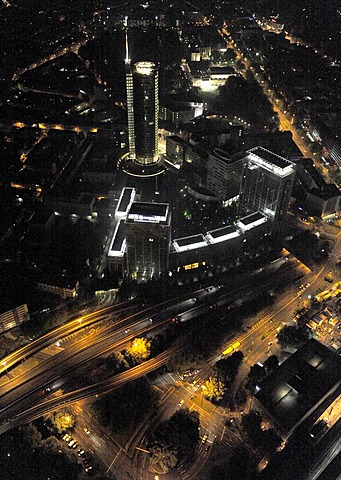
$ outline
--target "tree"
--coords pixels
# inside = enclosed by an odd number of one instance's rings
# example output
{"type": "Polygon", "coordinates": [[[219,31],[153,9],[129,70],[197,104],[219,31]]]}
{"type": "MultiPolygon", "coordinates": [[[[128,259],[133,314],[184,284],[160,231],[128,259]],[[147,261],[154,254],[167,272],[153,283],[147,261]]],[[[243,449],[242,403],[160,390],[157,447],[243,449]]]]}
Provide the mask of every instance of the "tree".
{"type": "Polygon", "coordinates": [[[234,398],[238,405],[242,406],[245,405],[245,404],[247,400],[247,395],[244,387],[238,389],[234,398]]]}
{"type": "Polygon", "coordinates": [[[151,458],[151,462],[156,464],[162,469],[165,474],[174,468],[175,468],[178,462],[177,452],[176,448],[169,445],[166,445],[161,442],[155,442],[150,448],[151,458]]]}
{"type": "Polygon", "coordinates": [[[41,434],[34,424],[30,423],[28,424],[18,428],[21,434],[21,438],[23,442],[30,446],[33,450],[37,448],[40,444],[42,440],[42,436],[41,434]]]}
{"type": "Polygon", "coordinates": [[[169,448],[174,453],[176,450],[178,461],[182,460],[188,454],[193,451],[194,446],[198,443],[199,437],[199,425],[200,425],[198,412],[185,408],[176,411],[170,419],[160,424],[158,429],[154,433],[153,439],[151,445],[162,445],[169,448]]]}
{"type": "Polygon", "coordinates": [[[259,382],[261,380],[266,376],[266,372],[265,368],[257,364],[253,365],[253,367],[252,365],[248,374],[247,388],[252,389],[254,389],[259,382]]]}
{"type": "Polygon", "coordinates": [[[261,428],[262,417],[255,411],[251,410],[249,414],[245,415],[242,419],[241,424],[249,439],[252,444],[259,444],[260,435],[262,431],[261,428]]]}
{"type": "Polygon", "coordinates": [[[277,335],[277,341],[283,349],[297,349],[304,345],[311,336],[310,330],[303,326],[289,326],[285,325],[279,332],[277,335]]]}
{"type": "Polygon", "coordinates": [[[282,444],[282,440],[280,436],[277,435],[274,429],[271,428],[266,430],[262,431],[261,438],[262,446],[266,452],[273,453],[275,452],[278,447],[282,444]]]}
{"type": "Polygon", "coordinates": [[[215,401],[216,402],[222,400],[224,396],[226,390],[225,389],[224,384],[218,377],[214,376],[210,376],[203,386],[203,395],[211,401],[215,401]]]}
{"type": "Polygon", "coordinates": [[[167,363],[167,366],[170,371],[180,373],[184,373],[184,372],[198,369],[202,366],[204,361],[203,356],[200,352],[196,352],[192,350],[180,352],[177,354],[171,357],[167,363]]]}
{"type": "Polygon", "coordinates": [[[117,352],[110,354],[106,359],[106,364],[110,374],[116,374],[124,371],[128,369],[129,365],[127,361],[123,355],[119,352],[117,352]]]}
{"type": "Polygon", "coordinates": [[[145,360],[149,357],[150,353],[151,342],[148,340],[144,338],[135,338],[132,342],[130,346],[126,349],[127,354],[132,357],[132,358],[136,363],[140,363],[144,360],[145,360]]]}
{"type": "Polygon", "coordinates": [[[275,355],[271,355],[264,361],[263,365],[265,369],[267,374],[269,374],[276,370],[279,365],[279,361],[277,356],[275,355]]]}
{"type": "Polygon", "coordinates": [[[113,392],[103,396],[92,404],[91,409],[92,415],[104,426],[109,428],[112,433],[116,434],[127,429],[136,429],[140,422],[153,412],[155,413],[158,409],[159,403],[159,396],[155,389],[151,386],[146,378],[143,377],[132,382],[126,384],[113,392]]]}
{"type": "Polygon", "coordinates": [[[230,383],[234,381],[244,357],[243,353],[241,351],[237,351],[227,358],[224,358],[216,362],[215,367],[215,372],[217,377],[223,382],[225,387],[230,383]]]}
{"type": "Polygon", "coordinates": [[[75,422],[75,418],[73,414],[71,414],[68,410],[64,409],[59,412],[54,412],[51,418],[51,422],[56,428],[58,432],[58,433],[62,433],[64,431],[73,427],[75,422]]]}

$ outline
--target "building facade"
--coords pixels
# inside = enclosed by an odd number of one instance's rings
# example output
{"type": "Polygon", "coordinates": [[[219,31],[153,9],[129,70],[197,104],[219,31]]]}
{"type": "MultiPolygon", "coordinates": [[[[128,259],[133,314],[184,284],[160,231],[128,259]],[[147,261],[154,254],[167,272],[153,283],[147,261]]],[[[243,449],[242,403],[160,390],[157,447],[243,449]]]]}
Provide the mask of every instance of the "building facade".
{"type": "Polygon", "coordinates": [[[168,270],[168,260],[171,237],[171,214],[169,205],[161,203],[134,202],[131,206],[125,221],[126,249],[126,258],[127,274],[139,280],[146,280],[153,277],[157,277],[168,270]]]}
{"type": "Polygon", "coordinates": [[[144,165],[149,165],[158,161],[158,123],[159,111],[158,88],[158,71],[154,63],[150,62],[138,62],[131,68],[129,63],[127,63],[126,78],[127,100],[128,128],[129,155],[130,159],[139,164],[144,165]]]}
{"type": "Polygon", "coordinates": [[[0,333],[7,331],[13,328],[30,319],[30,316],[28,311],[27,304],[24,304],[17,307],[7,311],[0,314],[0,333]]]}
{"type": "Polygon", "coordinates": [[[209,153],[208,160],[207,189],[223,201],[236,201],[238,197],[243,166],[243,158],[231,158],[227,153],[227,152],[219,148],[216,148],[209,153]]]}
{"type": "Polygon", "coordinates": [[[258,211],[263,214],[272,221],[274,228],[280,227],[284,221],[288,208],[295,176],[295,167],[293,163],[261,147],[255,147],[247,152],[244,162],[239,197],[239,216],[243,216],[258,211]]]}

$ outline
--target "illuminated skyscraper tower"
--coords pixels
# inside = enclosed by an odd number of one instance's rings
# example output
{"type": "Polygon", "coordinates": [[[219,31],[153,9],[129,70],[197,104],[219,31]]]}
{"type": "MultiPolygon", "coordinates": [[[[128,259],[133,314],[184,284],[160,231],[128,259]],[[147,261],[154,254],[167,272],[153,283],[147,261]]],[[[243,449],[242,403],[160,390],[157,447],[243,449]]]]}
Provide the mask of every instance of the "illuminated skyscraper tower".
{"type": "Polygon", "coordinates": [[[244,162],[239,197],[239,215],[244,216],[258,211],[271,220],[275,228],[280,228],[285,221],[295,177],[295,166],[292,162],[259,146],[252,149],[248,150],[244,162]]]}
{"type": "MultiPolygon", "coordinates": [[[[158,162],[158,118],[159,112],[158,89],[158,71],[154,63],[150,62],[138,62],[132,68],[131,66],[127,47],[126,52],[126,78],[127,100],[128,126],[129,156],[130,160],[142,165],[149,165],[158,162]]],[[[126,36],[126,46],[128,44],[126,36]]]]}

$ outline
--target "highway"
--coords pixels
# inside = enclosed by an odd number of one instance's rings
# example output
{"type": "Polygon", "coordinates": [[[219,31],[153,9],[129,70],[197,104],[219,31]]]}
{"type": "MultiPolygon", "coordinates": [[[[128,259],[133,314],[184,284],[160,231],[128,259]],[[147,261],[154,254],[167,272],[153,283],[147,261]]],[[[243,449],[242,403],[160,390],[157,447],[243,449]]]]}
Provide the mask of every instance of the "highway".
{"type": "Polygon", "coordinates": [[[183,347],[185,342],[183,340],[154,358],[146,361],[124,372],[89,386],[67,393],[61,395],[53,396],[15,415],[4,421],[0,427],[0,434],[14,427],[27,423],[48,413],[51,413],[60,407],[65,407],[83,399],[94,397],[99,394],[103,394],[118,388],[125,383],[145,375],[158,368],[164,364],[173,355],[180,351],[183,347]]]}
{"type": "MultiPolygon", "coordinates": [[[[0,396],[0,421],[15,416],[21,409],[25,409],[41,400],[42,390],[48,388],[52,391],[60,388],[65,379],[65,374],[75,369],[86,362],[114,351],[122,351],[134,337],[148,334],[152,332],[156,333],[169,325],[171,316],[191,307],[193,303],[193,297],[187,294],[175,304],[173,299],[130,315],[122,319],[112,320],[113,314],[118,311],[115,307],[108,307],[99,311],[97,320],[110,319],[110,324],[75,342],[55,355],[40,362],[35,368],[29,369],[8,381],[2,385],[0,396]]],[[[61,331],[66,335],[82,327],[78,319],[71,322],[71,330],[67,331],[67,324],[57,329],[57,333],[51,332],[35,342],[32,352],[38,348],[37,344],[44,345],[59,340],[61,331]]],[[[211,295],[204,288],[194,293],[199,302],[201,297],[211,295]]],[[[28,351],[24,346],[24,350],[17,354],[16,359],[24,358],[28,351]]],[[[95,313],[90,315],[91,319],[86,321],[93,322],[95,313]]],[[[211,287],[210,293],[214,293],[217,287],[211,287]]]]}
{"type": "Polygon", "coordinates": [[[88,326],[100,321],[109,313],[113,315],[117,312],[120,313],[124,312],[130,309],[138,307],[140,303],[131,301],[118,304],[98,310],[95,312],[81,316],[49,332],[43,336],[16,350],[5,357],[1,360],[0,369],[0,375],[28,357],[52,344],[56,342],[60,339],[88,326]]]}
{"type": "MultiPolygon", "coordinates": [[[[72,344],[65,350],[39,365],[38,372],[28,372],[18,380],[14,379],[13,387],[17,381],[21,388],[8,389],[8,394],[15,395],[10,399],[15,403],[9,407],[7,394],[0,398],[1,421],[11,418],[11,421],[5,421],[0,428],[2,432],[53,411],[59,407],[73,404],[80,400],[94,397],[100,393],[107,392],[127,381],[134,379],[162,365],[174,351],[168,351],[156,358],[144,363],[139,367],[91,386],[64,395],[58,390],[49,397],[42,400],[40,389],[42,385],[51,385],[51,380],[56,383],[55,388],[58,389],[58,378],[63,378],[65,372],[90,359],[116,349],[120,350],[134,337],[164,326],[173,315],[184,314],[194,308],[205,313],[214,301],[217,308],[231,303],[246,294],[251,296],[255,293],[246,282],[243,287],[227,294],[217,286],[210,292],[205,289],[189,294],[176,305],[172,299],[169,305],[150,307],[147,311],[137,313],[120,320],[113,319],[119,310],[114,310],[116,306],[102,309],[97,313],[101,320],[111,318],[112,325],[99,329],[91,340],[87,337],[72,344]],[[50,368],[56,361],[56,368],[50,368]],[[130,336],[125,333],[128,327],[130,336]],[[164,316],[160,315],[161,310],[164,316]]],[[[336,262],[341,252],[340,235],[336,235],[332,254],[320,272],[307,274],[311,284],[304,292],[300,291],[288,299],[285,294],[277,304],[274,312],[261,319],[249,330],[236,336],[241,343],[240,349],[244,352],[245,360],[236,382],[235,393],[242,383],[250,366],[269,354],[268,342],[275,337],[278,325],[289,320],[298,303],[304,298],[315,291],[336,262]]],[[[224,412],[218,409],[212,412],[203,408],[196,397],[201,395],[187,383],[179,390],[174,389],[169,396],[165,397],[165,416],[170,415],[182,398],[185,406],[199,410],[201,415],[202,431],[208,433],[209,443],[217,438],[232,450],[241,441],[238,435],[225,428],[222,422],[224,412]]],[[[180,465],[181,470],[186,470],[186,479],[195,478],[196,472],[203,468],[210,453],[199,444],[196,454],[196,462],[192,465],[180,465]]],[[[290,267],[293,263],[284,259],[279,259],[269,266],[268,275],[273,268],[274,276],[278,276],[277,268],[281,265],[284,272],[282,279],[293,277],[290,267]]],[[[150,478],[148,472],[148,461],[144,458],[142,466],[135,467],[135,476],[121,478],[150,478]],[[137,471],[142,472],[141,477],[137,476],[137,471]]],[[[262,285],[255,277],[253,272],[249,279],[249,283],[258,283],[257,288],[267,290],[274,282],[274,278],[262,285]]],[[[217,356],[198,375],[198,381],[204,381],[211,373],[211,365],[217,360],[217,356]]],[[[128,463],[128,458],[121,452],[115,461],[110,460],[112,464],[111,471],[117,476],[117,463],[122,454],[128,463]]],[[[139,465],[140,453],[135,452],[133,465],[139,465]]],[[[79,318],[71,322],[72,328],[80,327],[79,318]]],[[[54,336],[52,331],[49,340],[55,341],[60,335],[54,336]]],[[[86,321],[93,321],[94,312],[86,321]]],[[[179,477],[175,476],[170,478],[183,478],[178,471],[179,477]]],[[[109,457],[104,460],[108,466],[109,457]]],[[[46,337],[44,345],[48,343],[46,337]]]]}

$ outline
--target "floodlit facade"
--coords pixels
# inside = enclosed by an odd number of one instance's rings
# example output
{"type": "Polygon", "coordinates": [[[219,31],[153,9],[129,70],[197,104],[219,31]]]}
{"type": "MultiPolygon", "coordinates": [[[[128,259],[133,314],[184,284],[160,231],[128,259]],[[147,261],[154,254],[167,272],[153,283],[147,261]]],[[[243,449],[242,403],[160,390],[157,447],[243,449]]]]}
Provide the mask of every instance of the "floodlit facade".
{"type": "Polygon", "coordinates": [[[295,176],[295,167],[293,163],[261,147],[255,147],[247,152],[244,162],[242,177],[239,195],[239,215],[244,216],[259,211],[272,221],[275,228],[281,225],[286,215],[290,199],[295,176]]]}
{"type": "Polygon", "coordinates": [[[28,311],[27,304],[24,304],[7,311],[0,314],[0,333],[7,331],[13,328],[30,319],[30,316],[28,311]]]}
{"type": "Polygon", "coordinates": [[[127,100],[128,128],[129,156],[130,160],[142,165],[149,165],[158,162],[158,123],[159,111],[158,88],[158,71],[154,63],[150,62],[138,62],[131,68],[129,63],[127,63],[126,78],[127,100]]]}

